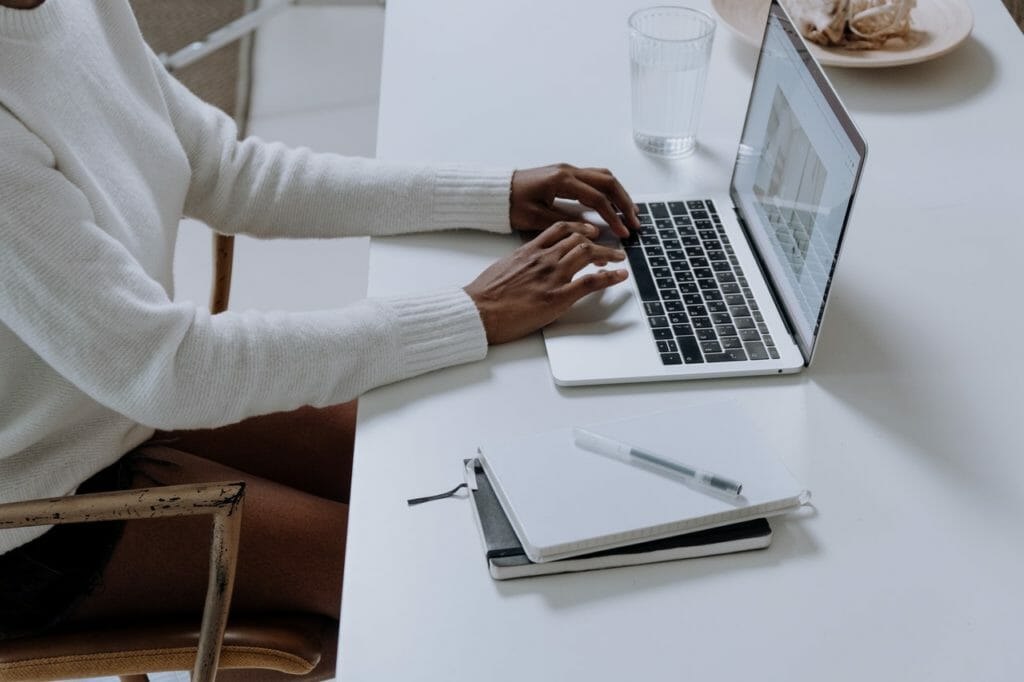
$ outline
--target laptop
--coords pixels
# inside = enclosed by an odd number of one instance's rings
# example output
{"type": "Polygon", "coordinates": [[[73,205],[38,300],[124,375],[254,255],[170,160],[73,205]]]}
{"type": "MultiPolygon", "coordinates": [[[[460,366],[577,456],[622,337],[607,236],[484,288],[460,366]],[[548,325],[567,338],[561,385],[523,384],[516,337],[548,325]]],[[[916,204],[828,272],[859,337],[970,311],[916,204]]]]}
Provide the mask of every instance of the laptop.
{"type": "Polygon", "coordinates": [[[666,196],[636,197],[643,229],[623,242],[631,277],[628,282],[581,299],[563,318],[543,330],[553,380],[560,386],[792,373],[807,367],[813,358],[837,260],[865,159],[866,145],[842,103],[782,7],[772,0],[728,195],[704,197],[666,196]]]}

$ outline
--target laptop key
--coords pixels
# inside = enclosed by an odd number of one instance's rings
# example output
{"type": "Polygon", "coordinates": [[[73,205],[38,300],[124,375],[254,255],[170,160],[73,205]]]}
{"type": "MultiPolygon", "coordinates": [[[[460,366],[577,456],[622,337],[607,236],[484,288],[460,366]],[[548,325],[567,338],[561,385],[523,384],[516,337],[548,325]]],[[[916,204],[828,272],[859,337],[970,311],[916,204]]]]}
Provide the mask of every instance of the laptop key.
{"type": "Polygon", "coordinates": [[[661,303],[657,302],[645,302],[644,307],[645,311],[648,316],[664,315],[664,309],[661,303]]]}
{"type": "Polygon", "coordinates": [[[680,296],[679,292],[676,290],[666,290],[661,290],[661,298],[666,301],[673,300],[678,300],[680,296]]]}
{"type": "Polygon", "coordinates": [[[734,283],[723,283],[720,288],[723,293],[728,294],[740,294],[740,287],[734,283]]]}
{"type": "Polygon", "coordinates": [[[720,325],[716,325],[716,329],[720,337],[735,337],[738,333],[734,326],[730,324],[724,324],[720,325]]]}
{"type": "Polygon", "coordinates": [[[686,202],[688,208],[694,210],[702,210],[705,208],[703,200],[690,200],[686,202]]]}
{"type": "Polygon", "coordinates": [[[713,325],[710,319],[706,317],[696,317],[691,319],[690,324],[696,329],[712,329],[713,325]]]}
{"type": "Polygon", "coordinates": [[[626,247],[625,251],[633,273],[633,278],[642,301],[658,301],[659,298],[656,286],[649,270],[643,254],[639,247],[626,247]]]}
{"type": "Polygon", "coordinates": [[[765,360],[770,358],[763,344],[759,342],[749,342],[743,344],[751,360],[765,360]]]}
{"type": "Polygon", "coordinates": [[[734,319],[735,326],[739,329],[756,329],[755,324],[752,318],[748,317],[738,317],[734,319]]]}
{"type": "Polygon", "coordinates": [[[652,328],[663,327],[667,327],[669,326],[667,317],[663,316],[652,316],[648,318],[649,323],[652,328]]]}
{"type": "Polygon", "coordinates": [[[652,274],[656,279],[665,278],[669,278],[673,276],[672,269],[669,267],[656,267],[651,269],[652,274]]]}
{"type": "Polygon", "coordinates": [[[671,340],[661,340],[657,342],[657,346],[660,353],[668,353],[677,351],[677,347],[675,341],[671,340]]]}
{"type": "Polygon", "coordinates": [[[699,344],[696,338],[691,336],[684,336],[677,339],[683,361],[687,364],[699,363],[703,362],[703,356],[700,350],[699,344]]]}
{"type": "Polygon", "coordinates": [[[725,296],[725,302],[730,306],[734,306],[745,305],[746,301],[742,294],[729,294],[725,296]]]}
{"type": "Polygon", "coordinates": [[[718,302],[722,300],[722,294],[717,290],[709,290],[704,292],[704,297],[706,301],[714,301],[718,302]]]}
{"type": "Polygon", "coordinates": [[[708,354],[721,353],[723,349],[717,341],[705,341],[701,343],[701,349],[703,353],[708,354]]]}
{"type": "MultiPolygon", "coordinates": [[[[698,287],[695,283],[691,281],[685,282],[680,282],[679,287],[680,292],[685,293],[695,293],[699,291],[698,287]]],[[[705,292],[705,296],[706,294],[712,292],[705,292]]]]}
{"type": "Polygon", "coordinates": [[[769,354],[772,359],[779,359],[780,357],[779,353],[775,347],[768,347],[767,349],[769,354]]]}
{"type": "Polygon", "coordinates": [[[712,322],[716,325],[723,325],[730,324],[732,320],[731,316],[727,313],[718,312],[720,313],[712,313],[711,316],[712,322]]]}
{"type": "Polygon", "coordinates": [[[726,313],[728,309],[722,301],[711,299],[706,304],[707,310],[712,313],[726,313]]]}
{"type": "Polygon", "coordinates": [[[747,359],[743,351],[741,350],[728,350],[717,354],[707,354],[705,357],[708,362],[721,362],[742,361],[747,359]]]}
{"type": "Polygon", "coordinates": [[[717,334],[713,328],[708,328],[704,329],[696,329],[696,338],[700,341],[704,342],[709,341],[713,341],[717,340],[717,334]]]}
{"type": "Polygon", "coordinates": [[[701,317],[707,316],[708,312],[706,308],[702,305],[688,305],[687,308],[688,313],[692,316],[701,317]]]}
{"type": "Polygon", "coordinates": [[[649,203],[652,215],[656,218],[669,218],[669,212],[666,205],[663,203],[649,203]]]}
{"type": "Polygon", "coordinates": [[[742,343],[739,338],[733,335],[727,336],[723,335],[720,340],[724,349],[731,350],[742,349],[742,343]]]}
{"type": "Polygon", "coordinates": [[[740,339],[745,342],[760,342],[760,335],[756,329],[739,329],[739,335],[740,339]]]}
{"type": "Polygon", "coordinates": [[[692,327],[689,323],[684,324],[673,325],[671,328],[675,336],[677,337],[694,336],[694,331],[692,327]]]}
{"type": "Polygon", "coordinates": [[[682,364],[682,359],[678,353],[662,353],[661,356],[662,363],[665,365],[678,365],[682,364]]]}
{"type": "Polygon", "coordinates": [[[687,210],[684,202],[669,202],[668,205],[670,213],[674,215],[687,215],[687,210]]]}
{"type": "Polygon", "coordinates": [[[664,309],[668,312],[679,312],[684,310],[683,302],[679,301],[666,301],[664,304],[664,309]]]}
{"type": "Polygon", "coordinates": [[[638,214],[642,216],[649,215],[649,208],[647,204],[643,203],[637,204],[638,214]]]}
{"type": "Polygon", "coordinates": [[[653,335],[655,339],[659,341],[666,340],[670,340],[674,338],[673,332],[670,328],[664,327],[661,327],[652,329],[653,335]]]}
{"type": "Polygon", "coordinates": [[[675,313],[671,313],[667,316],[670,324],[673,325],[687,324],[689,321],[689,319],[685,313],[681,312],[677,312],[675,313]]]}

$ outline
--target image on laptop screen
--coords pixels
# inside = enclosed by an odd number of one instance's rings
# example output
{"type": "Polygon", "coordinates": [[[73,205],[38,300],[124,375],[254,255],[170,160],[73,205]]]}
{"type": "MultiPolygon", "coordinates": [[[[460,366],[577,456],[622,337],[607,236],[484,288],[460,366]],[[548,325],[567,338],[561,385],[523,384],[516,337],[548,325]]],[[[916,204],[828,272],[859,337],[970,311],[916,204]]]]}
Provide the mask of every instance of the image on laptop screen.
{"type": "Polygon", "coordinates": [[[805,359],[812,353],[836,259],[865,152],[864,143],[793,26],[780,15],[782,8],[772,5],[731,186],[732,197],[746,225],[746,229],[788,317],[805,359]]]}

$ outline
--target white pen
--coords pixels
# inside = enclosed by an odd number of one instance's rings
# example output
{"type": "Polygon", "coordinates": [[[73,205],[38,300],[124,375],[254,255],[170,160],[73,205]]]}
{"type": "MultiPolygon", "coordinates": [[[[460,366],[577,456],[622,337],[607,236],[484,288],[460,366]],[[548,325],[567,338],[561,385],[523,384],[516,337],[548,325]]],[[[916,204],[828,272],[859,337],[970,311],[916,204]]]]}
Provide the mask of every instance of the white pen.
{"type": "Polygon", "coordinates": [[[654,453],[577,427],[573,429],[575,441],[578,446],[596,453],[619,458],[634,458],[679,474],[696,483],[707,487],[717,492],[738,496],[742,489],[742,484],[720,475],[654,453]]]}

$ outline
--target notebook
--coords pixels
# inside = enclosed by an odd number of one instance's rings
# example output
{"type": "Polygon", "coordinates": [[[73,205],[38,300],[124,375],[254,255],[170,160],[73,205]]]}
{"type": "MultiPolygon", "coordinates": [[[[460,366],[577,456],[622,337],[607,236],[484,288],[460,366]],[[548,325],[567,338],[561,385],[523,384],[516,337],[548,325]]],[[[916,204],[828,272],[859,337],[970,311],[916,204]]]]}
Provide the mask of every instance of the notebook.
{"type": "Polygon", "coordinates": [[[788,512],[809,501],[809,495],[762,438],[751,419],[736,402],[720,401],[583,426],[595,433],[634,445],[742,482],[742,497],[720,496],[693,485],[678,475],[639,461],[634,463],[600,455],[576,446],[572,428],[568,427],[480,445],[478,459],[529,560],[542,563],[788,512]]]}
{"type": "MultiPolygon", "coordinates": [[[[836,93],[781,6],[772,1],[729,190],[714,196],[636,196],[643,229],[623,242],[627,257],[630,272],[630,281],[584,298],[558,321],[544,329],[544,340],[552,374],[559,385],[573,385],[700,378],[797,372],[811,364],[837,261],[866,155],[866,145],[836,93]]],[[[591,211],[584,218],[599,225],[601,219],[591,211]]]]}
{"type": "Polygon", "coordinates": [[[767,520],[762,518],[698,532],[679,535],[557,561],[535,563],[527,557],[481,466],[472,461],[469,473],[474,478],[476,485],[470,488],[474,514],[483,541],[490,574],[495,579],[499,580],[636,565],[738,552],[769,547],[772,537],[772,530],[767,520]]]}

